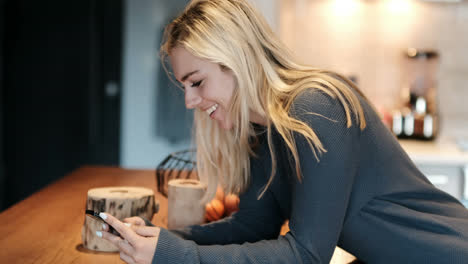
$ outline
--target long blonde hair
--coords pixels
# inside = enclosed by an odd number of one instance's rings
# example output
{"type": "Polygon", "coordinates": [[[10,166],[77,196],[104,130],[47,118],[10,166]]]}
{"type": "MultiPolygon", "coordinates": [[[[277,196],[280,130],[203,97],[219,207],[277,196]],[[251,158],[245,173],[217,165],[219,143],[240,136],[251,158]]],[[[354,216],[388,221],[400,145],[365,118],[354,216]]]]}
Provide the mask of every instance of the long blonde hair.
{"type": "Polygon", "coordinates": [[[205,112],[194,110],[194,139],[197,150],[197,168],[199,177],[209,185],[204,200],[208,201],[214,194],[220,181],[227,192],[242,193],[250,182],[250,157],[255,155],[250,143],[255,134],[254,128],[250,122],[249,111],[254,111],[267,120],[268,144],[272,160],[272,169],[269,181],[260,196],[261,197],[271,183],[276,170],[276,158],[272,138],[272,127],[276,129],[293,155],[297,177],[301,179],[300,164],[293,133],[299,133],[305,136],[318,162],[321,154],[326,151],[314,130],[305,123],[290,116],[289,111],[292,104],[297,95],[306,89],[317,89],[340,101],[345,110],[348,128],[352,125],[352,114],[362,130],[366,125],[363,110],[357,97],[350,87],[359,92],[358,88],[346,78],[336,73],[310,67],[296,62],[288,50],[276,37],[262,16],[245,0],[192,0],[183,12],[166,27],[164,42],[161,47],[161,57],[164,63],[165,59],[175,47],[181,46],[194,55],[218,64],[224,69],[232,71],[237,83],[229,111],[234,124],[234,129],[225,131],[209,118],[205,112]]]}

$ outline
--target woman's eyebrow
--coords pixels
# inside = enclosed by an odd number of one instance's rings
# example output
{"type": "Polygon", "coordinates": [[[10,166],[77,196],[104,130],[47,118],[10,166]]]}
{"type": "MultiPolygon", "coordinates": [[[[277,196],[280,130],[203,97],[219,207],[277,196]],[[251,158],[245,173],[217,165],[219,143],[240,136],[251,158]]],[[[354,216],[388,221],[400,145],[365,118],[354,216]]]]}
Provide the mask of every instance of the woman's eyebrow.
{"type": "Polygon", "coordinates": [[[190,72],[186,74],[181,78],[181,82],[183,82],[189,77],[194,74],[198,72],[198,70],[197,70],[190,72]]]}

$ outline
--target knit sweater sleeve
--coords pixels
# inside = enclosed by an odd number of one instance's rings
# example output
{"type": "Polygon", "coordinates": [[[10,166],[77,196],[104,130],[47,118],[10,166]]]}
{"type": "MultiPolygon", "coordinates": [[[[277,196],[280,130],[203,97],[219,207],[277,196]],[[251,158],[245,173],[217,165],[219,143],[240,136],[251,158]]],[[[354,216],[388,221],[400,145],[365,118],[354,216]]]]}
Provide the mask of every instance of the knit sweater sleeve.
{"type": "Polygon", "coordinates": [[[185,240],[162,228],[154,257],[152,263],[329,263],[336,245],[343,225],[357,167],[359,154],[359,129],[354,123],[351,128],[347,128],[344,110],[339,102],[320,92],[307,92],[296,99],[291,114],[314,129],[327,151],[320,158],[320,163],[316,160],[312,151],[304,137],[295,134],[296,144],[301,165],[302,181],[296,180],[293,185],[292,196],[292,205],[290,223],[290,232],[275,239],[263,240],[251,243],[224,245],[197,245],[194,241],[185,240]]]}
{"type": "Polygon", "coordinates": [[[251,158],[251,170],[252,180],[246,192],[240,194],[240,198],[239,211],[229,217],[204,225],[196,225],[181,229],[169,230],[173,233],[178,235],[187,240],[192,240],[200,245],[211,245],[216,244],[220,245],[231,244],[238,244],[246,242],[253,242],[265,239],[273,239],[278,237],[280,230],[285,218],[281,213],[280,207],[274,193],[270,188],[259,200],[258,197],[266,182],[271,170],[271,159],[266,147],[260,150],[258,154],[260,158],[251,158]]]}

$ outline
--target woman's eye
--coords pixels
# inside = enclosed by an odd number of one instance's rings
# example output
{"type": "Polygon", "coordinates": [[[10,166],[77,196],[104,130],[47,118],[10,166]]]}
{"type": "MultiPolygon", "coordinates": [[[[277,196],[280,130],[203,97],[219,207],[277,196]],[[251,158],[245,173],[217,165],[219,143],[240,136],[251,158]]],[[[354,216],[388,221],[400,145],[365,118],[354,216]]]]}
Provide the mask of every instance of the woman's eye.
{"type": "Polygon", "coordinates": [[[199,81],[194,83],[190,86],[192,87],[196,87],[200,86],[200,85],[202,81],[199,81]]]}

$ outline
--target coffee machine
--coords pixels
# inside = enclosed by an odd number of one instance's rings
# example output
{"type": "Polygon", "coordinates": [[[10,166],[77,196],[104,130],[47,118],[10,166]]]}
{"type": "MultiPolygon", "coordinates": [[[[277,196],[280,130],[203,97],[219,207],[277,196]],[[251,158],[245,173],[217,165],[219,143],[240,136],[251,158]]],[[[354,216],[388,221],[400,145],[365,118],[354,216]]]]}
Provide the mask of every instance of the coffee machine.
{"type": "Polygon", "coordinates": [[[439,55],[437,51],[431,50],[419,50],[414,48],[410,48],[404,53],[403,80],[400,92],[400,99],[395,110],[392,112],[392,124],[391,129],[398,138],[407,138],[429,140],[434,139],[438,133],[438,124],[439,120],[437,106],[437,87],[436,77],[439,60],[439,55]]]}

